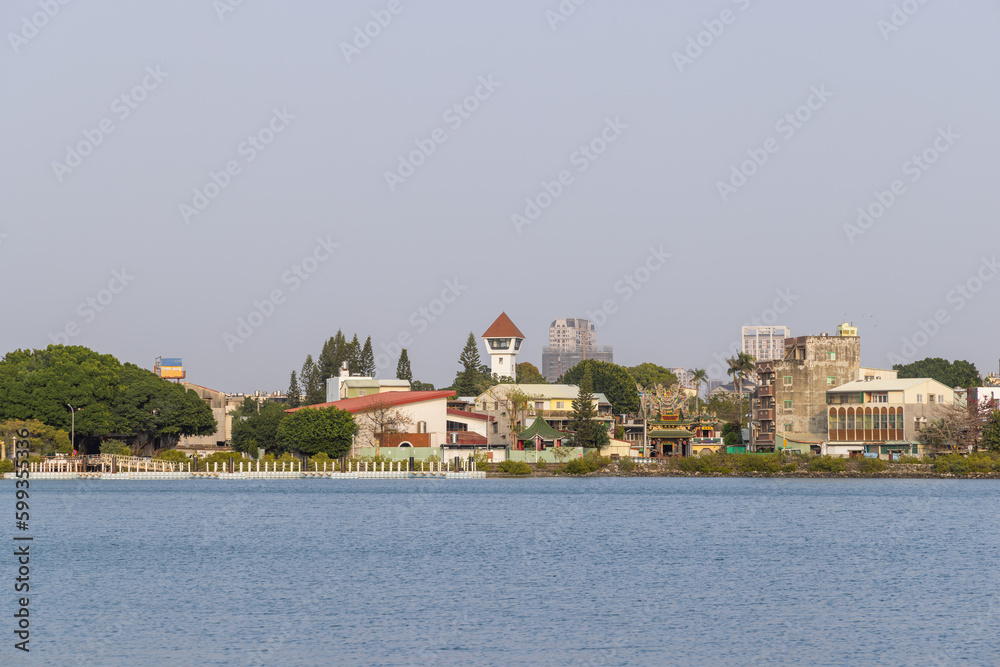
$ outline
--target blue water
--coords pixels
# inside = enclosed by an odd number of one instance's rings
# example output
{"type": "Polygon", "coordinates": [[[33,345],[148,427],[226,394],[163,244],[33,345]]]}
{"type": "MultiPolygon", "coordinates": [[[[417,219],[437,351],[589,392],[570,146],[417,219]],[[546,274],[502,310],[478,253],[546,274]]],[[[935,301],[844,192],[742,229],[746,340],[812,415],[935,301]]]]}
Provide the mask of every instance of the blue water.
{"type": "MultiPolygon", "coordinates": [[[[1000,662],[1000,540],[996,526],[1000,483],[988,481],[869,480],[655,479],[304,481],[32,482],[32,651],[27,657],[12,649],[14,596],[10,583],[1,583],[0,664],[188,665],[453,664],[815,664],[995,664],[1000,662]]],[[[13,507],[13,483],[0,481],[0,502],[13,507]]],[[[11,581],[15,568],[9,555],[0,561],[0,577],[11,581]]],[[[12,545],[13,520],[2,526],[5,542],[12,545]]]]}

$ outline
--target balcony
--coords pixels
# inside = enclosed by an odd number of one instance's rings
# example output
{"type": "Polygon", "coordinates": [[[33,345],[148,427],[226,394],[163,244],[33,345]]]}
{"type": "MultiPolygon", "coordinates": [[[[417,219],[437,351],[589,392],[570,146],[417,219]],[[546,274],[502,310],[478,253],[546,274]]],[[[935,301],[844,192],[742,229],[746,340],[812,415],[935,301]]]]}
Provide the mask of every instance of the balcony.
{"type": "Polygon", "coordinates": [[[759,445],[774,445],[774,433],[760,433],[755,436],[755,443],[759,445]]]}
{"type": "Polygon", "coordinates": [[[762,385],[757,388],[757,393],[758,397],[773,397],[775,394],[774,385],[762,385]]]}
{"type": "Polygon", "coordinates": [[[774,421],[774,409],[758,409],[756,412],[756,419],[759,421],[774,421]]]}

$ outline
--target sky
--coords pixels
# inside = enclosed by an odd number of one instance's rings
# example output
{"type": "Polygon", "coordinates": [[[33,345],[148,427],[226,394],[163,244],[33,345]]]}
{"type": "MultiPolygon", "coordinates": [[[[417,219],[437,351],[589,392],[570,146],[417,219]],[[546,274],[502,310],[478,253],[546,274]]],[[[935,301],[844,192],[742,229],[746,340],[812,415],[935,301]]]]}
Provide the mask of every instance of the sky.
{"type": "Polygon", "coordinates": [[[616,363],[704,368],[721,378],[743,324],[787,324],[794,336],[832,332],[845,319],[860,328],[863,365],[881,367],[932,357],[972,360],[983,373],[997,370],[997,207],[999,3],[859,0],[831,3],[725,0],[675,2],[587,0],[284,2],[245,0],[93,3],[11,0],[0,7],[0,84],[5,99],[0,137],[0,271],[4,319],[0,352],[78,344],[151,369],[156,357],[182,357],[190,382],[233,393],[285,390],[290,375],[337,330],[373,339],[380,377],[393,377],[401,339],[416,378],[442,387],[452,383],[468,332],[479,337],[503,310],[527,337],[518,359],[539,365],[552,319],[579,316],[596,322],[598,345],[613,345],[616,363]]]}

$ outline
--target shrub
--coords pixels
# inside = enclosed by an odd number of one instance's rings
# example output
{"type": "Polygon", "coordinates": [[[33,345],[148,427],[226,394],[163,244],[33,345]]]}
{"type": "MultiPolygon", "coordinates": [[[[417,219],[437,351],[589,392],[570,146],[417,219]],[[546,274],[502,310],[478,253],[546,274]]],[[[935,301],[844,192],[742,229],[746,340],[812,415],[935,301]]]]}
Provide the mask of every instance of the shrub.
{"type": "Polygon", "coordinates": [[[934,459],[932,470],[936,473],[943,474],[966,475],[972,473],[982,473],[994,471],[1000,471],[1000,461],[985,453],[976,453],[965,456],[953,453],[939,456],[934,459]]]}
{"type": "Polygon", "coordinates": [[[796,472],[798,469],[798,463],[789,463],[782,466],[782,471],[787,473],[796,472]]]}
{"type": "Polygon", "coordinates": [[[888,468],[887,462],[879,458],[863,458],[858,461],[858,471],[862,473],[871,473],[882,472],[888,468]]]}
{"type": "Polygon", "coordinates": [[[925,460],[918,456],[908,455],[903,455],[896,458],[893,462],[904,464],[924,464],[929,462],[925,460]]]}
{"type": "Polygon", "coordinates": [[[571,474],[587,474],[598,470],[610,464],[611,460],[610,457],[601,457],[596,450],[590,450],[581,458],[573,459],[563,468],[564,472],[571,474]]]}
{"type": "Polygon", "coordinates": [[[189,457],[181,451],[174,449],[169,449],[161,452],[154,457],[156,459],[174,462],[185,462],[189,461],[189,457]]]}
{"type": "Polygon", "coordinates": [[[132,450],[126,443],[120,440],[108,440],[100,443],[100,453],[104,454],[124,456],[132,456],[132,450]]]}
{"type": "Polygon", "coordinates": [[[527,475],[532,472],[531,468],[526,462],[506,460],[497,465],[500,471],[508,474],[523,475],[527,475]]]}
{"type": "Polygon", "coordinates": [[[0,474],[9,473],[14,472],[15,469],[13,460],[4,459],[0,461],[0,474]]]}
{"type": "Polygon", "coordinates": [[[807,469],[811,472],[840,472],[846,470],[846,460],[842,458],[826,455],[821,456],[815,456],[807,465],[807,469]]]}
{"type": "Polygon", "coordinates": [[[691,473],[712,474],[717,473],[728,472],[731,470],[723,463],[725,455],[714,454],[709,456],[699,457],[685,457],[675,460],[674,464],[676,468],[682,471],[691,473]]]}
{"type": "Polygon", "coordinates": [[[738,454],[726,457],[731,459],[732,466],[740,473],[760,472],[765,473],[774,473],[779,472],[782,468],[782,460],[780,454],[738,454]]]}
{"type": "Polygon", "coordinates": [[[537,462],[536,460],[535,466],[536,470],[544,470],[546,467],[546,462],[542,460],[538,460],[537,462]]]}
{"type": "Polygon", "coordinates": [[[618,467],[620,471],[625,472],[630,472],[637,466],[631,457],[626,456],[618,459],[618,467]]]}

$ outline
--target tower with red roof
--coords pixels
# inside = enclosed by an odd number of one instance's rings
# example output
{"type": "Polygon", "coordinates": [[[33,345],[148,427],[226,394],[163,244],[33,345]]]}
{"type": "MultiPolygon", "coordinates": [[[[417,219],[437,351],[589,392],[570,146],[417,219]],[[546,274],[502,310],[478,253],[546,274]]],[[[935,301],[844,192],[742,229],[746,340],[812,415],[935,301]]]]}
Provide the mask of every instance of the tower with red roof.
{"type": "Polygon", "coordinates": [[[491,371],[498,376],[516,377],[516,357],[524,336],[507,315],[504,311],[482,335],[491,358],[491,371]]]}

